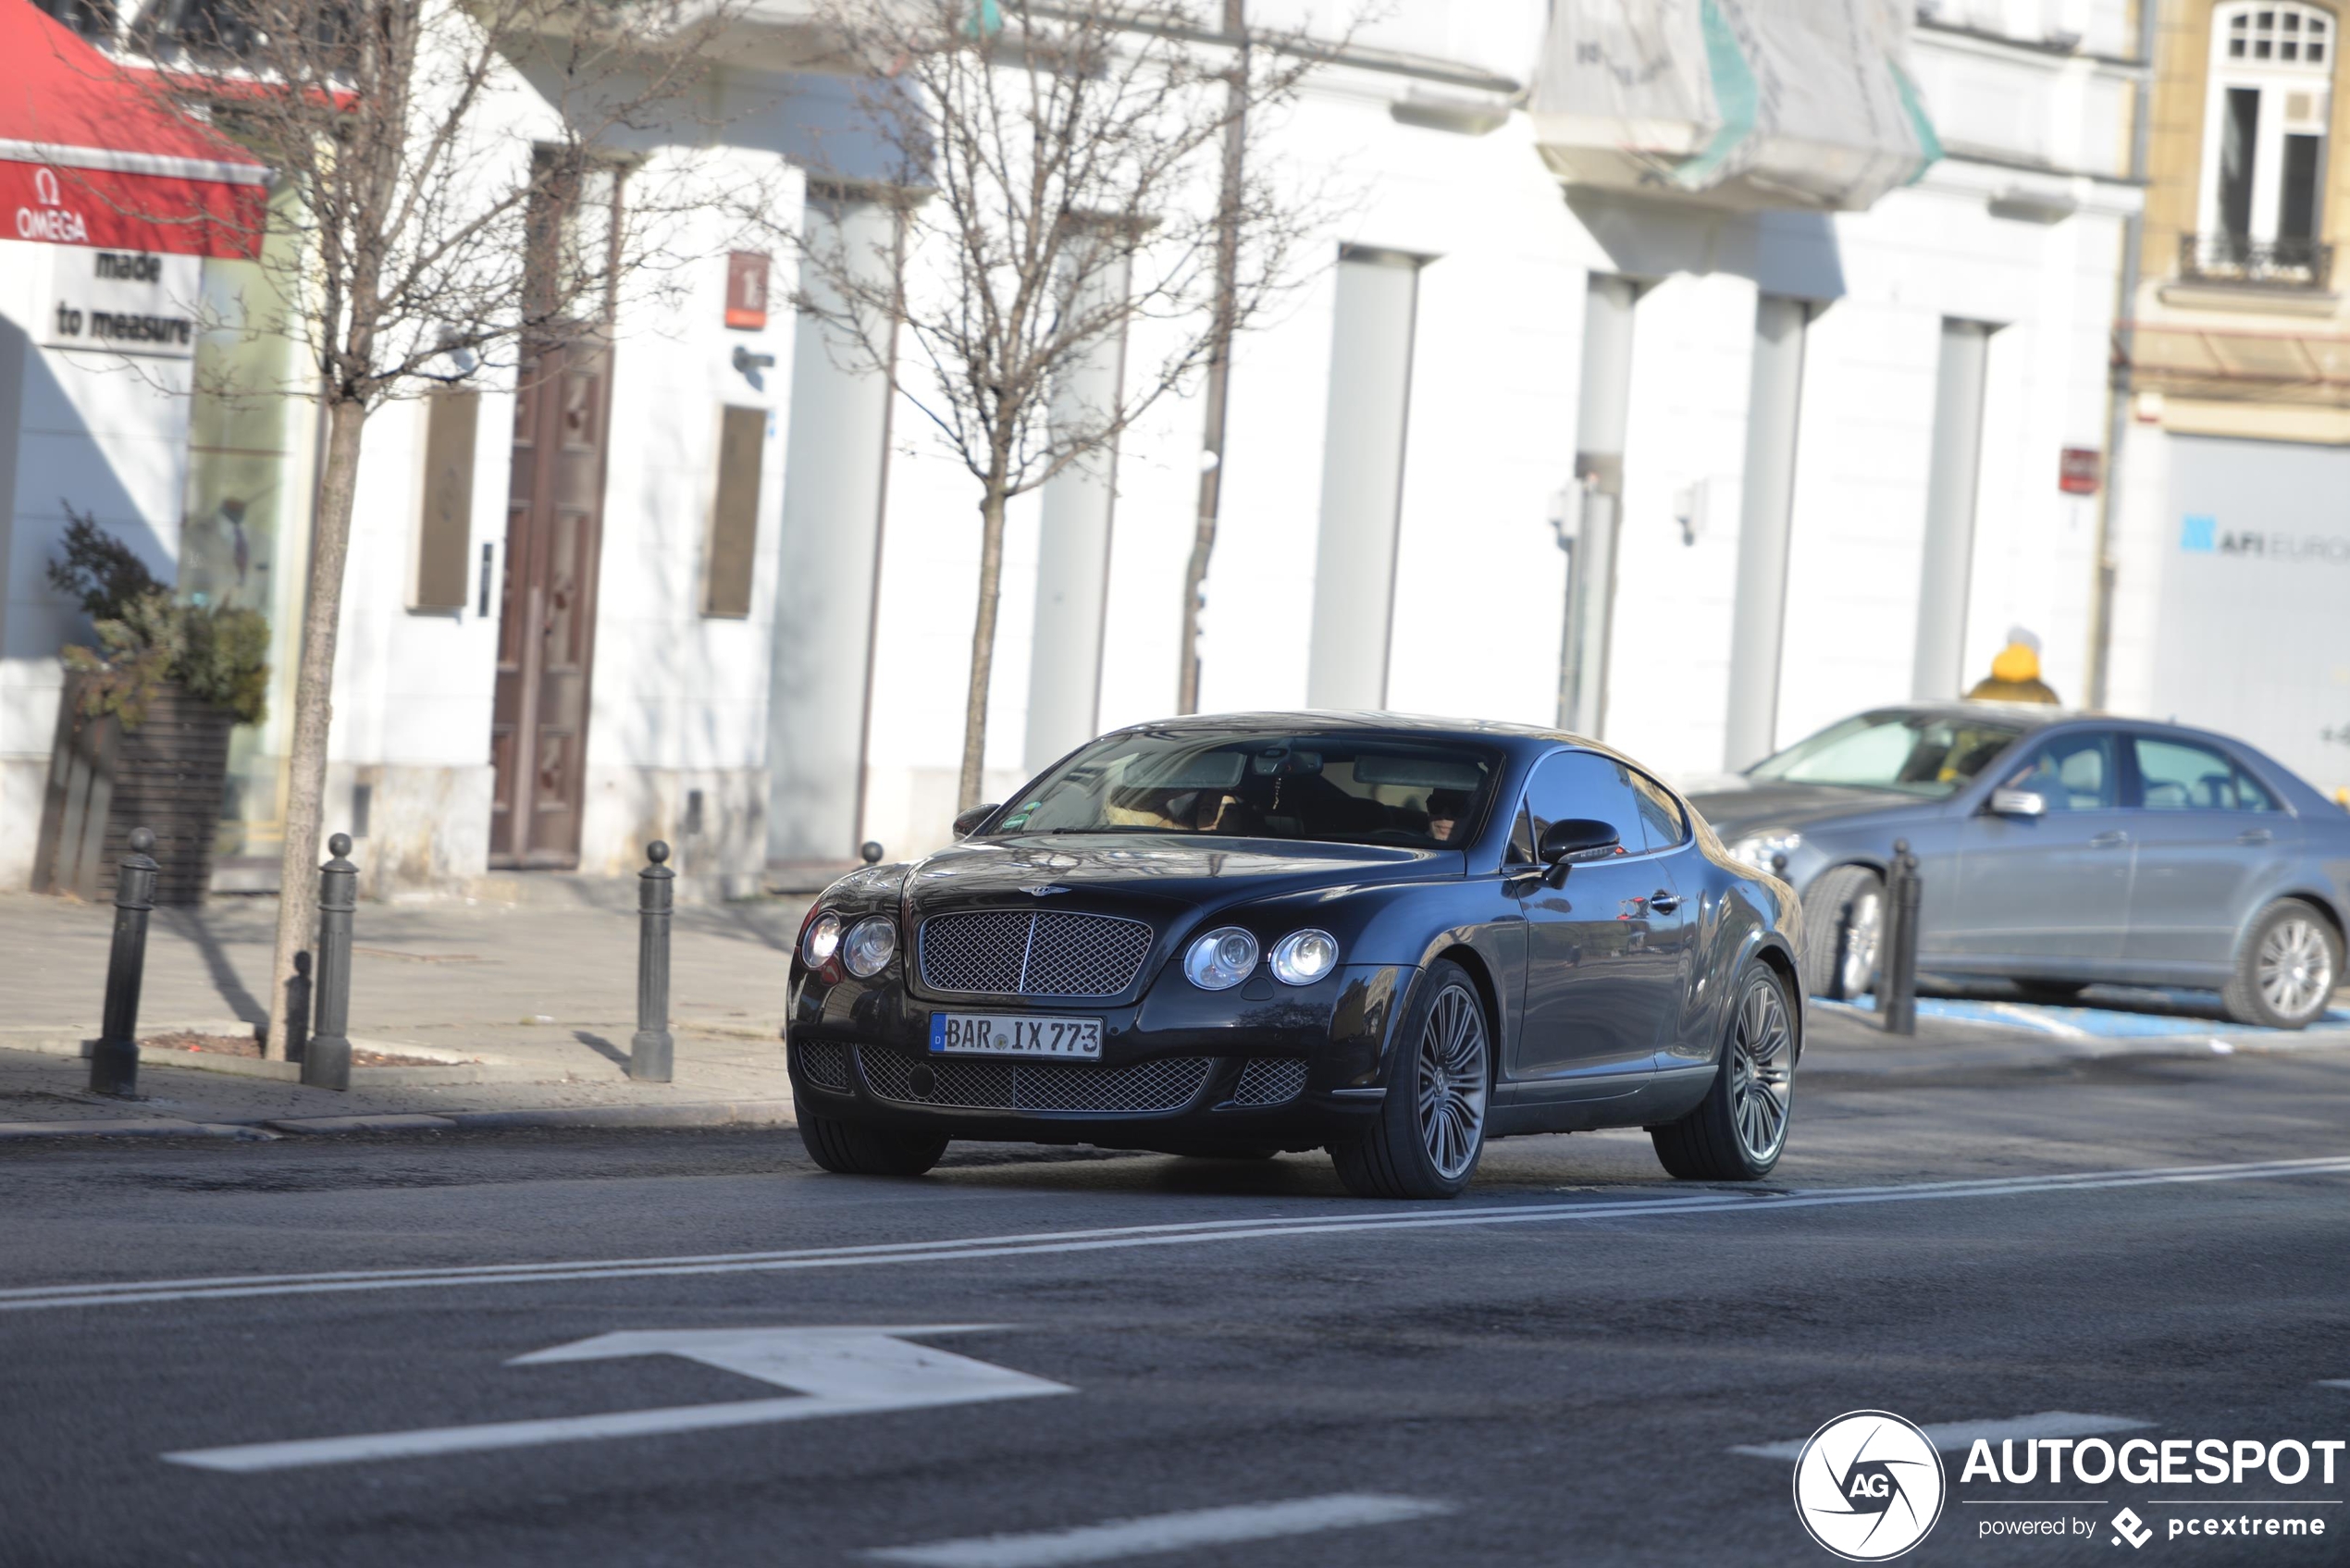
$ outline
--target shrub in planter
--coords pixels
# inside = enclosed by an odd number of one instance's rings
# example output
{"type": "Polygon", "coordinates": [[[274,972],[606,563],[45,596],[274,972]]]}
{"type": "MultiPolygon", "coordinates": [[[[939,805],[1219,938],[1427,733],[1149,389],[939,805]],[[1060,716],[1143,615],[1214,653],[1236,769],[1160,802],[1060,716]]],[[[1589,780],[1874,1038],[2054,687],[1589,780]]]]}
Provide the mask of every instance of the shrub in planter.
{"type": "Polygon", "coordinates": [[[266,621],[252,610],[202,606],[178,602],[123,543],[69,510],[65,555],[48,568],[52,586],[76,599],[93,622],[97,647],[69,646],[60,651],[68,674],[54,754],[34,886],[94,898],[111,895],[114,868],[133,828],[146,825],[157,833],[158,903],[192,904],[204,898],[225,788],[229,731],[237,722],[257,722],[264,715],[268,677],[266,621]]]}

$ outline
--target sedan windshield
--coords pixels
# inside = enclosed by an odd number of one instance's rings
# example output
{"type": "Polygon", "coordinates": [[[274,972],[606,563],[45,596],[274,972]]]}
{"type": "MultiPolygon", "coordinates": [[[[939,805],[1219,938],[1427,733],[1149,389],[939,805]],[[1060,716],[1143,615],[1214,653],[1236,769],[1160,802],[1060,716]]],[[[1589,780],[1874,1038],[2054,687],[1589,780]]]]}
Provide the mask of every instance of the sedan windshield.
{"type": "Polygon", "coordinates": [[[1104,738],[1048,774],[1006,810],[993,831],[1001,833],[1153,833],[1384,844],[1416,847],[1461,846],[1477,830],[1498,771],[1499,754],[1456,744],[1364,735],[1185,731],[1132,731],[1104,738]]]}
{"type": "Polygon", "coordinates": [[[1857,714],[1753,766],[1746,775],[1755,783],[1806,783],[1880,789],[1937,798],[1954,794],[2023,733],[2021,727],[1975,718],[1894,711],[1857,714]]]}

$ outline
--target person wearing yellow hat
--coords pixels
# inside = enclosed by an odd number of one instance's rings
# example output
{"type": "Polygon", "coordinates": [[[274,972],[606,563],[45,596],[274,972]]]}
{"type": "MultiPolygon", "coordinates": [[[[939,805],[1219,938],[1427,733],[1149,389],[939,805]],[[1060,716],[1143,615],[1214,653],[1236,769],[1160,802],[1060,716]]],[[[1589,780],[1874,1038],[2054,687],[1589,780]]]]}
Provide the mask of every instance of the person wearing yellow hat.
{"type": "Polygon", "coordinates": [[[1973,686],[1965,695],[1971,700],[2022,702],[2058,705],[2059,700],[2055,691],[2039,679],[2038,638],[2023,627],[2012,627],[2007,644],[1994,659],[1990,676],[1973,686]]]}

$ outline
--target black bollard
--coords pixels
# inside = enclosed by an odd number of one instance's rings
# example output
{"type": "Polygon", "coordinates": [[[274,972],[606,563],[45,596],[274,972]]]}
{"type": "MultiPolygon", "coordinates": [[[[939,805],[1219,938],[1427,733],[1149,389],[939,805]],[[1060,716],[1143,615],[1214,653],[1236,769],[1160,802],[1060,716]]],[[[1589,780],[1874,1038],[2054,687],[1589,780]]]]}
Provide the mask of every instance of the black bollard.
{"type": "Polygon", "coordinates": [[[664,864],[671,853],[666,843],[656,841],[648,846],[649,866],[640,872],[640,927],[637,1030],[632,1039],[628,1076],[641,1081],[668,1082],[673,1077],[674,1042],[668,1028],[671,932],[674,872],[664,864]]]}
{"type": "Polygon", "coordinates": [[[351,1046],[347,1036],[352,942],[358,868],[347,858],[353,841],[347,834],[336,833],[329,841],[330,859],[320,871],[318,943],[315,966],[314,1026],[302,1058],[302,1083],[344,1092],[350,1087],[351,1046]]]}
{"type": "Polygon", "coordinates": [[[105,995],[101,1034],[92,1050],[90,1085],[93,1093],[129,1097],[136,1094],[138,1063],[137,1018],[142,983],[144,949],[159,866],[150,854],[155,841],[152,831],[141,826],[130,834],[130,853],[118,862],[115,925],[105,995]]]}
{"type": "Polygon", "coordinates": [[[1886,908],[1878,1000],[1882,1029],[1888,1033],[1914,1035],[1916,1028],[1916,964],[1922,885],[1918,872],[1918,860],[1905,839],[1895,843],[1891,872],[1885,895],[1886,908]]]}

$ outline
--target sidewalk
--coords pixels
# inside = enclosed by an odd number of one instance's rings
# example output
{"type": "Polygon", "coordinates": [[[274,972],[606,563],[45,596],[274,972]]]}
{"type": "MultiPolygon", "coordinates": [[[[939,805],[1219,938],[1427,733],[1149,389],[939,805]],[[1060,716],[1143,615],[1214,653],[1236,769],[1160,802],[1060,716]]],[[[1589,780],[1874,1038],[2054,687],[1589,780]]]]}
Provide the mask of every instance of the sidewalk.
{"type": "MultiPolygon", "coordinates": [[[[460,1125],[526,1120],[661,1126],[790,1120],[789,1088],[778,1033],[802,899],[679,907],[673,920],[672,1030],[675,1039],[674,1082],[637,1084],[625,1075],[634,1020],[637,921],[633,904],[584,897],[574,906],[362,904],[356,918],[349,1033],[355,1049],[428,1065],[354,1066],[348,1093],[303,1087],[289,1065],[150,1047],[142,1051],[139,1101],[89,1095],[81,1043],[98,1031],[114,910],[30,894],[0,897],[0,1136],[78,1130],[222,1131],[323,1117],[437,1116],[460,1125]]],[[[156,909],[151,927],[140,1017],[142,1038],[179,1031],[213,1036],[247,1035],[263,1015],[276,908],[274,897],[223,897],[200,909],[156,909]]]]}

